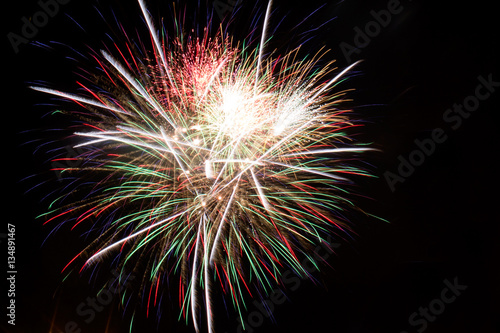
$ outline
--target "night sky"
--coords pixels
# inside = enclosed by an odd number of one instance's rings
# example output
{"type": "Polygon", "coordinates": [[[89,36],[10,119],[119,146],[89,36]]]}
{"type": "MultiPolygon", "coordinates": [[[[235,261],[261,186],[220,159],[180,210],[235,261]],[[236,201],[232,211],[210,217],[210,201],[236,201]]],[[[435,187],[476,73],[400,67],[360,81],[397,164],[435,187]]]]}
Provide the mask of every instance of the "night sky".
{"type": "MultiPolygon", "coordinates": [[[[357,89],[350,93],[354,112],[365,121],[357,139],[374,144],[381,152],[366,154],[366,164],[378,178],[358,180],[356,203],[363,211],[387,219],[388,223],[355,211],[351,217],[354,233],[338,240],[336,254],[328,258],[328,265],[313,274],[318,281],[292,280],[285,290],[288,300],[273,307],[273,319],[259,313],[259,301],[249,298],[243,317],[250,322],[248,332],[409,333],[494,333],[500,331],[500,231],[498,213],[499,172],[497,164],[500,85],[500,47],[498,11],[493,2],[421,1],[369,1],[347,0],[342,2],[274,0],[270,29],[276,29],[272,47],[281,53],[303,43],[302,52],[313,54],[323,46],[331,50],[327,58],[336,59],[340,69],[360,59],[364,60],[342,87],[357,89]],[[419,309],[433,307],[439,314],[421,314],[419,309]]],[[[22,36],[22,27],[42,7],[36,0],[3,3],[4,40],[4,97],[2,126],[4,203],[1,236],[2,258],[6,257],[7,223],[16,225],[16,326],[8,325],[8,316],[2,316],[0,327],[7,332],[129,332],[131,311],[121,312],[117,296],[97,312],[89,324],[75,311],[82,303],[97,296],[103,284],[113,278],[113,272],[104,264],[96,275],[61,274],[61,270],[90,241],[82,236],[82,228],[75,232],[65,225],[47,239],[55,224],[42,226],[44,219],[35,217],[45,212],[53,191],[62,186],[51,166],[49,149],[58,145],[42,143],[70,134],[68,118],[47,115],[57,107],[48,96],[27,89],[32,82],[47,82],[53,87],[68,91],[74,88],[80,64],[68,59],[74,50],[86,53],[89,47],[100,49],[116,24],[113,12],[131,34],[147,35],[136,0],[100,1],[66,0],[29,39],[32,43],[13,46],[8,36],[12,32],[22,36]],[[54,42],[52,50],[40,46],[54,42]]],[[[179,311],[176,290],[172,285],[172,296],[166,293],[159,322],[155,314],[146,319],[145,310],[138,305],[132,332],[194,332],[192,325],[177,321],[179,311]]],[[[214,297],[216,332],[239,332],[239,323],[230,304],[227,312],[221,297],[214,297]]],[[[267,3],[262,1],[255,5],[247,1],[238,14],[233,35],[244,38],[258,8],[263,14],[267,3]]],[[[169,1],[148,0],[154,18],[171,19],[169,1]]],[[[195,14],[190,5],[186,17],[187,22],[206,21],[206,12],[195,14]]],[[[7,303],[8,285],[2,292],[2,306],[7,303]]],[[[6,276],[7,268],[6,258],[1,266],[6,276]]]]}

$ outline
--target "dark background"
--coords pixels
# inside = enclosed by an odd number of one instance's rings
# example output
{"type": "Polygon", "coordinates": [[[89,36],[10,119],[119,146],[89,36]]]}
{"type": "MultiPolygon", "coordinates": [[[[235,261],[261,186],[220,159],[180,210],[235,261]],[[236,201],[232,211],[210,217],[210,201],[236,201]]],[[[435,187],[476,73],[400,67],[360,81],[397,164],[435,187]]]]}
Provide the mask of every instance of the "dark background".
{"type": "MultiPolygon", "coordinates": [[[[474,93],[480,75],[500,82],[499,19],[494,2],[402,1],[403,10],[352,59],[365,59],[344,87],[354,87],[355,112],[367,122],[361,139],[372,142],[384,151],[366,156],[378,180],[360,180],[360,192],[373,199],[359,199],[359,205],[366,211],[387,219],[388,223],[358,214],[352,222],[356,233],[348,241],[340,240],[341,245],[321,273],[316,273],[317,284],[303,280],[297,290],[287,292],[290,300],[274,309],[275,324],[268,318],[253,332],[417,332],[407,321],[411,314],[440,296],[446,278],[469,287],[426,328],[427,333],[499,332],[500,304],[498,189],[498,104],[500,92],[494,93],[455,131],[442,119],[444,111],[474,93]],[[413,140],[429,138],[432,129],[442,127],[448,138],[392,193],[384,177],[386,171],[397,173],[399,155],[406,157],[416,148],[413,140]]],[[[116,301],[105,307],[91,324],[84,323],[74,309],[88,297],[95,297],[103,283],[112,277],[104,266],[97,278],[72,274],[62,283],[66,276],[61,270],[87,242],[79,235],[64,227],[42,245],[53,226],[42,226],[43,220],[34,218],[44,212],[50,200],[41,200],[50,193],[51,185],[59,186],[55,172],[49,170],[51,155],[40,144],[67,132],[56,133],[42,129],[69,127],[58,117],[43,116],[55,108],[48,97],[27,88],[31,82],[44,81],[69,92],[73,87],[78,63],[67,58],[74,53],[61,45],[50,50],[34,45],[25,45],[15,54],[6,36],[10,31],[20,33],[22,16],[28,17],[41,9],[35,0],[3,3],[4,45],[2,128],[4,209],[2,233],[6,233],[6,222],[16,225],[17,268],[16,293],[17,315],[14,329],[3,315],[0,326],[8,332],[63,332],[67,321],[76,321],[83,332],[128,332],[131,313],[122,314],[116,301]],[[34,187],[44,181],[50,183],[34,187]]],[[[332,49],[329,56],[337,59],[340,69],[349,64],[339,47],[341,41],[354,45],[355,26],[363,29],[371,20],[370,11],[385,9],[389,1],[359,1],[329,2],[299,26],[294,27],[325,2],[275,0],[271,27],[277,28],[273,46],[280,51],[304,43],[304,49],[314,53],[322,46],[332,49]]],[[[86,53],[88,46],[99,50],[106,35],[116,24],[110,8],[128,30],[146,36],[136,1],[96,1],[70,0],[31,40],[45,44],[54,41],[86,53]],[[94,6],[108,18],[108,24],[101,19],[94,6]]],[[[159,324],[155,317],[146,320],[143,310],[135,314],[133,332],[193,332],[192,326],[177,321],[178,312],[177,299],[173,294],[171,305],[166,301],[159,324]]],[[[264,13],[266,3],[251,4],[246,2],[235,23],[235,36],[244,37],[256,9],[264,13]]],[[[222,301],[215,297],[217,332],[236,332],[238,324],[231,309],[226,316],[222,301]]],[[[170,3],[149,0],[152,16],[170,19],[170,3]]],[[[204,13],[194,18],[190,8],[187,21],[204,21],[204,13]]],[[[256,309],[250,298],[245,318],[256,309]]],[[[5,240],[1,239],[2,253],[6,253],[5,240]]]]}

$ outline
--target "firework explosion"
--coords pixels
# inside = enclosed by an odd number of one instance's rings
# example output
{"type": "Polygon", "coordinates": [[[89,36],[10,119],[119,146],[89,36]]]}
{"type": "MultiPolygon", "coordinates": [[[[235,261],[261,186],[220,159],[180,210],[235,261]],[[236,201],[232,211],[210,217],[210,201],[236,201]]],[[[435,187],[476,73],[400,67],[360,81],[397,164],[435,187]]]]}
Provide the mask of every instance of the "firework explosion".
{"type": "Polygon", "coordinates": [[[211,38],[208,32],[198,38],[178,37],[169,42],[158,34],[143,1],[138,1],[151,37],[152,49],[139,52],[148,56],[139,57],[130,44],[118,49],[119,58],[104,50],[96,58],[103,73],[98,90],[79,83],[86,93],[79,95],[38,86],[33,89],[78,103],[83,108],[78,112],[85,129],[74,133],[83,152],[78,158],[81,162],[78,168],[66,168],[65,172],[89,173],[94,183],[80,201],[64,206],[54,202],[47,221],[74,216],[74,227],[83,223],[100,236],[76,257],[85,259],[84,268],[110,255],[118,255],[122,269],[128,267],[144,276],[142,285],[147,303],[157,303],[158,288],[168,276],[178,278],[180,308],[183,315],[190,314],[197,332],[201,313],[205,313],[208,332],[213,331],[211,302],[213,283],[219,283],[241,316],[245,289],[251,294],[254,287],[262,296],[271,291],[285,268],[301,276],[309,276],[300,259],[305,258],[316,264],[312,250],[319,243],[327,243],[328,236],[348,228],[339,214],[351,204],[345,197],[349,176],[369,174],[348,164],[344,158],[368,150],[365,145],[355,144],[344,132],[354,126],[347,110],[338,109],[346,92],[334,90],[354,64],[337,73],[331,63],[318,69],[318,62],[324,54],[319,53],[311,59],[297,60],[298,49],[278,58],[264,57],[271,3],[267,7],[259,44],[253,47],[237,42],[220,32],[211,38]]]}

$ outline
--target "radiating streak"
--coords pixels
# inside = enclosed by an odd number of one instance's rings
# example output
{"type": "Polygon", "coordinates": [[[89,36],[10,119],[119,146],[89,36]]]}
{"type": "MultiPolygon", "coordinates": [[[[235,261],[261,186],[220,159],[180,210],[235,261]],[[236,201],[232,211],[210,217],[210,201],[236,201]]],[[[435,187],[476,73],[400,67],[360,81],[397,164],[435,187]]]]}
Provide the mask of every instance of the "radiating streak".
{"type": "Polygon", "coordinates": [[[319,154],[331,153],[352,152],[358,152],[376,150],[372,148],[334,148],[336,149],[331,149],[315,150],[307,151],[296,153],[286,154],[282,155],[283,157],[294,156],[306,155],[319,154]]]}
{"type": "MultiPolygon", "coordinates": [[[[191,286],[191,306],[192,316],[196,332],[199,332],[198,321],[197,322],[196,312],[197,292],[197,288],[196,283],[197,285],[198,259],[200,230],[202,225],[201,220],[198,226],[198,230],[196,235],[196,239],[193,266],[192,265],[191,286]]],[[[200,220],[204,218],[201,216],[200,220]]]]}
{"type": "Polygon", "coordinates": [[[204,243],[203,241],[204,247],[204,279],[205,295],[206,309],[207,319],[208,333],[213,333],[213,316],[211,308],[211,301],[210,303],[211,297],[210,295],[211,291],[211,283],[209,277],[209,273],[208,250],[208,242],[206,232],[206,220],[204,217],[203,221],[203,225],[204,233],[203,231],[204,243]]]}
{"type": "Polygon", "coordinates": [[[138,84],[136,80],[131,76],[125,68],[110,55],[106,51],[102,50],[100,51],[104,57],[123,77],[139,92],[142,97],[148,101],[159,114],[161,114],[164,119],[174,128],[176,128],[176,126],[166,115],[164,111],[161,107],[156,101],[152,99],[142,86],[138,84]]]}
{"type": "Polygon", "coordinates": [[[213,75],[211,77],[203,94],[198,102],[197,107],[198,107],[200,103],[204,100],[214,80],[219,73],[223,66],[226,62],[226,60],[225,58],[217,68],[213,75]]]}
{"type": "Polygon", "coordinates": [[[105,140],[114,141],[136,146],[149,148],[149,149],[161,151],[170,153],[174,154],[178,154],[174,151],[169,150],[164,147],[157,145],[148,144],[138,141],[131,140],[119,137],[113,136],[108,136],[100,134],[96,134],[95,132],[76,132],[73,134],[86,137],[92,137],[101,139],[105,140]]]}
{"type": "Polygon", "coordinates": [[[245,160],[239,159],[222,159],[218,160],[210,160],[211,163],[241,163],[257,165],[264,165],[264,164],[258,161],[254,161],[246,159],[245,160]]]}
{"type": "Polygon", "coordinates": [[[256,74],[254,88],[254,93],[258,92],[257,91],[259,74],[260,74],[261,65],[263,53],[264,45],[266,37],[268,22],[270,16],[271,10],[272,0],[270,0],[268,4],[266,12],[263,26],[263,30],[261,35],[261,39],[259,51],[258,60],[256,70],[256,74]]]}
{"type": "Polygon", "coordinates": [[[208,159],[206,162],[205,160],[205,172],[206,178],[211,179],[215,178],[214,175],[213,168],[211,163],[208,159]]]}
{"type": "Polygon", "coordinates": [[[334,175],[324,172],[319,171],[312,169],[301,167],[285,164],[268,160],[264,161],[270,164],[279,165],[284,167],[301,171],[308,173],[310,173],[315,174],[334,179],[338,180],[349,181],[346,178],[334,175]]]}
{"type": "Polygon", "coordinates": [[[309,104],[315,100],[319,95],[334,83],[346,73],[353,67],[362,61],[356,61],[356,62],[350,65],[342,71],[336,76],[331,80],[324,86],[314,95],[309,99],[309,104]]]}
{"type": "Polygon", "coordinates": [[[220,222],[219,225],[216,236],[213,243],[211,252],[210,257],[210,263],[213,265],[214,258],[216,251],[218,247],[219,239],[220,238],[222,229],[225,223],[227,213],[228,213],[235,195],[236,191],[238,187],[238,182],[234,187],[233,191],[226,207],[220,222]]]}
{"type": "Polygon", "coordinates": [[[175,140],[171,138],[166,138],[161,135],[157,135],[151,132],[148,132],[129,127],[120,125],[118,125],[117,128],[122,130],[126,132],[134,133],[144,135],[142,136],[158,139],[163,141],[168,140],[169,142],[173,142],[180,145],[186,146],[197,149],[206,151],[211,152],[211,150],[207,148],[206,148],[183,141],[175,140]]]}
{"type": "Polygon", "coordinates": [[[261,186],[253,170],[253,168],[250,168],[250,171],[253,179],[256,186],[259,197],[266,210],[269,212],[271,207],[267,199],[266,198],[261,186]]]}
{"type": "MultiPolygon", "coordinates": [[[[193,185],[189,174],[189,170],[185,170],[184,163],[178,158],[178,154],[174,153],[173,155],[175,159],[179,165],[190,184],[193,185]]],[[[164,127],[160,127],[160,130],[165,142],[168,146],[171,151],[174,151],[174,149],[169,141],[163,128],[164,127]]],[[[194,191],[190,189],[189,190],[193,193],[199,194],[197,189],[193,187],[194,191]]]]}
{"type": "Polygon", "coordinates": [[[94,100],[79,96],[75,94],[68,93],[59,91],[53,89],[33,86],[30,86],[31,89],[45,93],[80,102],[86,104],[109,110],[115,112],[130,115],[132,114],[130,113],[118,108],[104,104],[94,100]]]}
{"type": "Polygon", "coordinates": [[[89,145],[106,141],[108,141],[108,139],[97,139],[95,140],[87,141],[77,145],[73,146],[73,148],[77,148],[89,145]]]}
{"type": "Polygon", "coordinates": [[[166,223],[186,213],[189,209],[187,209],[182,212],[169,217],[152,225],[134,233],[108,246],[102,250],[99,251],[92,256],[87,260],[85,264],[86,264],[92,261],[99,256],[100,256],[106,252],[114,247],[123,243],[149,230],[158,226],[166,223]]]}
{"type": "MultiPolygon", "coordinates": [[[[183,162],[181,162],[177,156],[178,156],[174,149],[171,145],[169,141],[163,128],[164,127],[160,127],[160,130],[165,143],[167,144],[169,149],[173,152],[174,152],[174,157],[179,165],[183,172],[187,175],[187,170],[184,169],[183,162]]],[[[188,178],[189,180],[189,177],[188,178]]]]}
{"type": "Polygon", "coordinates": [[[148,12],[143,0],[139,0],[140,7],[144,17],[147,23],[149,31],[153,38],[154,43],[158,53],[164,66],[165,71],[173,89],[175,86],[172,79],[169,67],[168,66],[165,58],[164,53],[160,45],[160,43],[158,39],[158,35],[153,23],[152,19],[148,12]]]}

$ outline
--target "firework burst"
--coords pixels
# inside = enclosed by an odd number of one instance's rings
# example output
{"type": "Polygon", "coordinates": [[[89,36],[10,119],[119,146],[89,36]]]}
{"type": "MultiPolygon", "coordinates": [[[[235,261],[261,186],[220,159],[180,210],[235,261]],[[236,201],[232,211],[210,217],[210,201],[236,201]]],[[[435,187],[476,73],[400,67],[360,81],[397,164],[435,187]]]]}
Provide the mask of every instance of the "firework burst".
{"type": "Polygon", "coordinates": [[[348,228],[339,214],[351,204],[344,196],[351,175],[369,175],[364,171],[349,165],[343,157],[369,150],[365,145],[357,144],[346,135],[346,129],[354,126],[347,111],[340,108],[346,92],[335,89],[355,63],[340,72],[330,63],[318,69],[318,62],[324,54],[320,52],[310,59],[298,60],[298,49],[278,58],[264,55],[271,4],[267,7],[259,45],[253,46],[236,42],[221,32],[211,37],[208,32],[198,38],[167,40],[159,35],[143,1],[138,1],[151,37],[151,51],[142,50],[140,58],[130,45],[116,46],[118,57],[105,50],[96,58],[102,72],[100,88],[96,89],[80,84],[86,93],[76,94],[38,86],[33,89],[78,103],[84,111],[82,130],[74,133],[79,140],[81,166],[64,170],[90,176],[94,183],[80,201],[64,206],[54,203],[47,222],[75,215],[74,225],[86,225],[100,236],[77,256],[85,260],[84,267],[94,264],[108,255],[118,255],[122,267],[141,272],[147,303],[156,303],[158,288],[166,277],[178,277],[181,314],[190,314],[197,332],[201,313],[205,313],[208,331],[213,332],[211,300],[213,283],[219,283],[241,315],[244,290],[258,289],[260,294],[266,294],[277,284],[284,269],[290,269],[298,275],[307,277],[308,273],[301,263],[302,257],[315,262],[312,250],[318,243],[327,243],[327,236],[348,228]]]}

